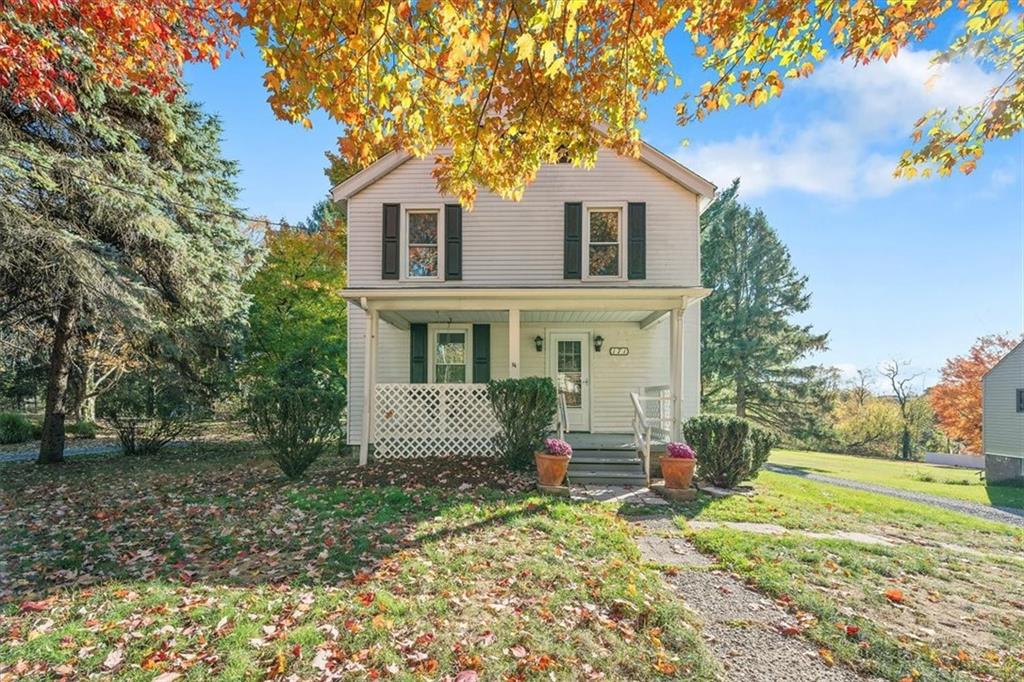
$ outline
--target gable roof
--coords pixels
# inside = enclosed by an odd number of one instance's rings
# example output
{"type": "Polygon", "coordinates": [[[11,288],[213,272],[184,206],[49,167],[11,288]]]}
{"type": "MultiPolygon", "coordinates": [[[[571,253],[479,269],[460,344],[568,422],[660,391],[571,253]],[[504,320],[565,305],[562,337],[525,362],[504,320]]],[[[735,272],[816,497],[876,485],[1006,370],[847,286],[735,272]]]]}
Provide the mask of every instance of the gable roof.
{"type": "Polygon", "coordinates": [[[1012,356],[1019,352],[1024,352],[1024,340],[1009,351],[984,374],[982,378],[983,380],[989,376],[995,369],[1012,356]]]}
{"type": "MultiPolygon", "coordinates": [[[[714,198],[716,187],[713,183],[699,175],[669,156],[645,142],[641,142],[641,151],[639,160],[677,184],[705,199],[710,200],[714,198]]],[[[347,200],[393,171],[413,157],[409,152],[398,150],[387,153],[369,166],[354,174],[331,189],[330,196],[333,201],[347,200]]]]}

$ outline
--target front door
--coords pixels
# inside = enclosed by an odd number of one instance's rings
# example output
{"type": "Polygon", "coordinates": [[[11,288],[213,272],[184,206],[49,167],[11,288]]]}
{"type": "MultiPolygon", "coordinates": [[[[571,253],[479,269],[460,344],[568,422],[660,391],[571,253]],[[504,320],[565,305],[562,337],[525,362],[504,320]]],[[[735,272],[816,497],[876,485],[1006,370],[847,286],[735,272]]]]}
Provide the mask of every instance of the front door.
{"type": "Polygon", "coordinates": [[[549,349],[549,364],[556,387],[565,397],[568,421],[568,429],[572,432],[584,432],[590,430],[590,374],[589,333],[553,333],[550,338],[549,349]]]}

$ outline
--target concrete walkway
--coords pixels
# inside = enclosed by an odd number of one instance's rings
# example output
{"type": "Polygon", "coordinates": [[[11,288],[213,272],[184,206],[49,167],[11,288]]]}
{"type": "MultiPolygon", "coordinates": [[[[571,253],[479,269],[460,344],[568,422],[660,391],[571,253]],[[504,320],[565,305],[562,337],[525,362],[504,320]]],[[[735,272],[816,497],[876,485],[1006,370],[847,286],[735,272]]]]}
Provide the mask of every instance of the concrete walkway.
{"type": "Polygon", "coordinates": [[[638,530],[637,543],[644,561],[676,567],[676,571],[664,578],[702,623],[701,632],[708,648],[722,666],[725,679],[748,682],[773,682],[783,679],[794,682],[852,682],[868,679],[839,664],[829,665],[819,651],[819,646],[797,634],[787,635],[783,633],[798,631],[800,626],[795,617],[770,599],[746,586],[730,574],[712,569],[713,563],[682,537],[670,517],[635,517],[630,520],[638,530]]]}
{"type": "Polygon", "coordinates": [[[765,464],[763,469],[776,473],[795,476],[813,481],[881,494],[921,503],[993,521],[1024,527],[1024,510],[1008,507],[995,507],[969,501],[957,500],[924,493],[899,489],[808,472],[798,468],[772,464],[765,464]]]}
{"type": "MultiPolygon", "coordinates": [[[[121,451],[121,446],[116,442],[100,442],[87,445],[65,447],[65,457],[84,455],[91,455],[115,453],[121,451]]],[[[10,452],[0,453],[0,463],[27,461],[35,461],[39,453],[39,444],[35,443],[29,448],[10,452]]]]}
{"type": "Polygon", "coordinates": [[[594,484],[570,485],[571,499],[583,501],[616,502],[624,504],[652,506],[668,506],[667,501],[646,487],[622,486],[594,484]]]}

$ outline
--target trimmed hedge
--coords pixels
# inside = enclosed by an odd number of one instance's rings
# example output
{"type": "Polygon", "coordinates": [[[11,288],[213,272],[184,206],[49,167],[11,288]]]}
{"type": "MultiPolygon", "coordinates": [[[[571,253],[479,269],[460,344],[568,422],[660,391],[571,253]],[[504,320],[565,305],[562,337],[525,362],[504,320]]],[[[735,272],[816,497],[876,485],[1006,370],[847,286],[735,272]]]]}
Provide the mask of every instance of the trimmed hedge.
{"type": "Polygon", "coordinates": [[[67,426],[65,430],[67,434],[73,435],[81,439],[95,439],[97,436],[98,427],[96,423],[85,420],[79,420],[67,426]]]}
{"type": "Polygon", "coordinates": [[[488,395],[500,428],[496,444],[503,460],[512,468],[525,470],[532,466],[534,453],[541,449],[544,438],[549,434],[557,409],[557,394],[553,381],[545,377],[530,377],[517,379],[494,380],[488,383],[488,395]]]}
{"type": "Polygon", "coordinates": [[[682,426],[686,440],[696,451],[698,456],[696,473],[698,478],[712,482],[716,486],[731,488],[743,481],[753,477],[765,462],[778,440],[776,435],[741,418],[733,416],[702,415],[690,419],[682,426]]]}

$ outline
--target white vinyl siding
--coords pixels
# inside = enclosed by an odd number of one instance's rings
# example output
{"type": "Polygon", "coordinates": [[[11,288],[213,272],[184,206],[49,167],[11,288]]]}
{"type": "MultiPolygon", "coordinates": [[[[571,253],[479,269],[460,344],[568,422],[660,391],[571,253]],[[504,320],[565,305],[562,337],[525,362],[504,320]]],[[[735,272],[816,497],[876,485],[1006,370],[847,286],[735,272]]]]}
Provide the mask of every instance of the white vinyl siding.
{"type": "MultiPolygon", "coordinates": [[[[438,196],[432,172],[433,158],[411,159],[349,200],[349,287],[417,287],[425,284],[444,287],[529,286],[533,287],[640,286],[699,286],[698,197],[639,160],[623,157],[603,148],[593,169],[577,168],[567,164],[544,165],[519,202],[505,200],[481,189],[473,209],[463,211],[462,280],[437,283],[403,279],[398,281],[381,279],[381,204],[398,202],[403,209],[434,206],[455,200],[438,196]],[[628,202],[646,202],[646,280],[564,280],[563,273],[564,202],[581,202],[587,206],[623,206],[628,202]]],[[[626,232],[626,216],[623,212],[620,230],[626,232]]],[[[584,266],[589,261],[583,253],[584,266]]]]}
{"type": "Polygon", "coordinates": [[[1016,394],[1018,389],[1024,389],[1024,344],[1020,344],[986,375],[983,381],[983,430],[984,450],[986,454],[1014,455],[1024,457],[1024,414],[1016,411],[1016,394]]]}
{"type": "MultiPolygon", "coordinates": [[[[591,431],[597,433],[630,433],[633,413],[628,393],[647,386],[669,384],[669,323],[667,317],[644,331],[634,322],[523,322],[520,331],[521,376],[549,376],[548,359],[548,335],[553,332],[585,332],[605,337],[602,352],[591,352],[591,431]],[[628,356],[610,356],[609,347],[629,347],[628,356]],[[544,351],[536,352],[534,338],[539,335],[545,338],[544,351]]],[[[349,305],[349,443],[357,444],[360,438],[363,386],[363,341],[367,316],[358,306],[349,305]]],[[[378,382],[383,383],[404,383],[409,381],[409,332],[396,328],[382,320],[380,324],[378,366],[378,382]]],[[[699,305],[693,305],[686,311],[683,324],[684,344],[683,408],[684,416],[697,414],[699,401],[699,305]]],[[[495,379],[508,378],[508,328],[506,323],[490,323],[491,347],[491,376],[495,379]]],[[[461,327],[456,318],[454,327],[461,327]]],[[[434,353],[431,345],[427,353],[434,353]]]]}

